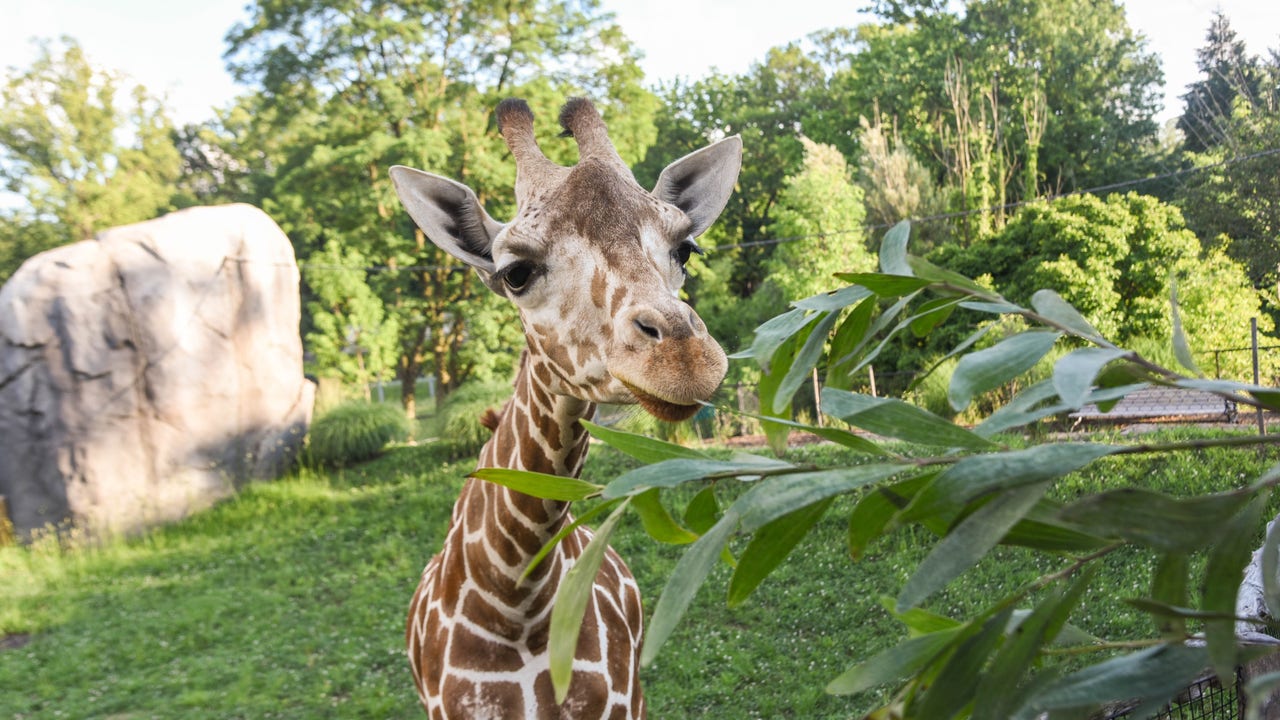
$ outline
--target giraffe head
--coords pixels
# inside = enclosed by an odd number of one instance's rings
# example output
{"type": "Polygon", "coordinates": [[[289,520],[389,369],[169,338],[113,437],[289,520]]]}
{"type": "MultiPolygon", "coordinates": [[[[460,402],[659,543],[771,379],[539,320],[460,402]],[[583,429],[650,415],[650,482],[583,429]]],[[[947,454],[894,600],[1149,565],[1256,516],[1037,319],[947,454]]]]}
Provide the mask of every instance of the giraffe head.
{"type": "Polygon", "coordinates": [[[662,420],[688,419],[721,383],[728,364],[724,353],[693,309],[678,297],[689,255],[702,252],[694,240],[720,215],[736,182],[741,163],[741,140],[733,135],[681,158],[664,169],[652,191],[642,189],[611,143],[601,116],[588,100],[572,98],[560,112],[560,125],[578,142],[579,164],[564,168],[545,157],[534,139],[532,111],[522,100],[504,100],[496,110],[498,126],[516,162],[516,216],[505,224],[490,218],[471,189],[453,180],[401,166],[390,169],[398,195],[415,222],[436,245],[473,267],[491,290],[511,300],[518,308],[529,346],[529,369],[552,392],[594,402],[637,403],[662,420]]]}

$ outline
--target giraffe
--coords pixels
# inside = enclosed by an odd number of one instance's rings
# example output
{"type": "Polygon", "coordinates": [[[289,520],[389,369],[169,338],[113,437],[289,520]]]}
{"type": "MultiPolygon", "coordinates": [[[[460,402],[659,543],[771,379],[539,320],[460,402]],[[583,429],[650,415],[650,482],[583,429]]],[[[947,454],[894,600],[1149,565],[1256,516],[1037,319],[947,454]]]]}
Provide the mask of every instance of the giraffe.
{"type": "MultiPolygon", "coordinates": [[[[679,159],[663,170],[652,193],[638,184],[610,141],[603,119],[589,100],[573,97],[561,108],[560,124],[579,146],[579,163],[567,168],[547,159],[534,138],[534,115],[523,100],[504,99],[495,110],[497,125],[516,163],[516,216],[505,225],[488,216],[469,187],[444,177],[397,165],[390,170],[398,195],[412,218],[434,243],[471,266],[491,290],[516,304],[527,342],[519,364],[513,395],[497,416],[486,419],[494,433],[480,453],[478,467],[506,467],[574,477],[581,473],[589,439],[579,420],[590,417],[598,403],[636,403],[661,420],[687,420],[718,387],[728,367],[725,355],[692,308],[678,298],[690,254],[702,252],[694,240],[720,215],[736,183],[741,161],[741,139],[729,136],[679,159]]],[[[470,477],[456,502],[443,548],[426,566],[410,606],[406,632],[410,664],[421,703],[432,720],[519,718],[630,719],[646,717],[638,664],[642,632],[642,599],[628,567],[610,547],[597,575],[578,641],[567,698],[556,704],[549,673],[548,636],[551,607],[559,584],[592,536],[584,527],[566,536],[523,582],[519,579],[543,544],[573,520],[567,503],[539,499],[470,477]]]]}

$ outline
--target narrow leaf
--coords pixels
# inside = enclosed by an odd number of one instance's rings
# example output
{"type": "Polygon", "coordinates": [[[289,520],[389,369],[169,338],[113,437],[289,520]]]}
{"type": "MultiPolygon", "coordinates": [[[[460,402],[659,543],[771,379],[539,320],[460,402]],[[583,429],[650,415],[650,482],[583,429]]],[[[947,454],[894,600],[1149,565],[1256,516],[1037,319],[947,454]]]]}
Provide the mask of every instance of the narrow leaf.
{"type": "Polygon", "coordinates": [[[542,547],[532,558],[521,575],[521,582],[529,577],[547,555],[567,536],[581,526],[586,524],[598,516],[615,508],[621,502],[626,500],[614,500],[598,504],[579,517],[575,518],[573,522],[565,525],[550,539],[544,543],[542,547]]]}
{"type": "Polygon", "coordinates": [[[851,387],[849,365],[856,357],[853,350],[864,345],[873,314],[877,306],[877,298],[873,296],[866,299],[853,308],[840,323],[832,340],[828,358],[843,358],[842,361],[833,362],[829,361],[825,385],[847,390],[851,387]]]}
{"type": "Polygon", "coordinates": [[[857,427],[888,437],[931,446],[983,449],[992,447],[989,441],[925,410],[892,398],[878,398],[824,387],[821,397],[824,412],[857,427]]]}
{"type": "Polygon", "coordinates": [[[548,647],[551,677],[557,703],[564,703],[573,673],[573,663],[584,615],[594,589],[594,583],[608,547],[608,541],[627,506],[625,501],[606,519],[572,567],[566,573],[557,592],[550,620],[548,647]]]}
{"type": "Polygon", "coordinates": [[[854,283],[869,290],[882,298],[898,297],[912,293],[927,287],[931,284],[928,280],[901,275],[878,273],[838,273],[837,277],[844,281],[854,283]]]}
{"type": "Polygon", "coordinates": [[[953,654],[949,657],[914,708],[918,717],[945,720],[956,716],[973,699],[985,664],[1001,639],[1012,608],[1005,608],[1003,611],[987,619],[979,631],[962,642],[953,654]]]}
{"type": "MultiPolygon", "coordinates": [[[[790,404],[792,398],[801,385],[809,378],[820,357],[829,334],[837,319],[837,313],[823,313],[788,367],[786,372],[773,396],[772,408],[776,414],[782,414],[790,404]]],[[[774,372],[778,369],[775,365],[774,372]]]]}
{"type": "Polygon", "coordinates": [[[696,494],[690,501],[686,508],[683,518],[684,523],[694,532],[700,535],[705,533],[718,522],[720,515],[719,505],[716,499],[713,485],[708,485],[696,494]]]}
{"type": "Polygon", "coordinates": [[[917,310],[917,314],[912,320],[909,326],[914,336],[921,339],[928,335],[935,327],[949,318],[956,308],[958,301],[954,298],[947,298],[943,297],[924,302],[917,310]]]}
{"type": "Polygon", "coordinates": [[[643,526],[648,535],[659,542],[670,544],[687,544],[695,541],[698,536],[682,527],[677,523],[660,500],[660,491],[656,488],[631,497],[632,506],[640,517],[643,526]]]}
{"type": "Polygon", "coordinates": [[[1182,690],[1204,667],[1208,660],[1206,648],[1179,644],[1157,646],[1095,664],[1061,678],[1036,693],[1014,717],[1018,719],[1034,717],[1044,711],[1077,708],[1092,708],[1111,701],[1135,699],[1166,702],[1182,690]]]}
{"type": "Polygon", "coordinates": [[[898,596],[898,610],[904,610],[914,606],[941,589],[984,557],[1048,490],[1049,482],[1012,489],[1001,494],[975,511],[939,542],[919,565],[898,596]]]}
{"type": "Polygon", "coordinates": [[[915,276],[929,280],[935,283],[942,283],[966,292],[970,296],[989,301],[998,302],[1003,299],[996,293],[987,288],[981,286],[969,278],[956,272],[944,269],[922,258],[907,255],[907,263],[915,276]]]}
{"type": "Polygon", "coordinates": [[[641,467],[619,476],[602,489],[601,494],[606,500],[635,494],[654,488],[671,488],[690,481],[706,478],[718,478],[757,474],[767,471],[793,467],[788,463],[763,457],[744,455],[729,461],[689,459],[675,459],[641,467]]]}
{"type": "Polygon", "coordinates": [[[919,494],[903,514],[903,519],[909,521],[956,510],[982,495],[1055,479],[1085,467],[1097,459],[1121,450],[1120,446],[1086,443],[1062,443],[1053,445],[1041,445],[1022,450],[971,456],[962,459],[940,474],[936,480],[919,494]]]}
{"type": "MultiPolygon", "coordinates": [[[[1219,538],[1209,552],[1205,571],[1202,609],[1208,612],[1234,616],[1237,594],[1241,582],[1243,570],[1250,559],[1253,540],[1260,526],[1262,513],[1269,493],[1261,492],[1220,530],[1219,538]]],[[[1234,618],[1207,620],[1204,626],[1204,633],[1213,667],[1220,681],[1229,684],[1234,675],[1237,658],[1234,618]]]]}
{"type": "Polygon", "coordinates": [[[1060,336],[1057,332],[1029,331],[1009,337],[992,347],[972,353],[961,358],[954,371],[948,391],[948,398],[955,410],[965,410],[974,396],[1000,386],[1033,367],[1053,346],[1060,336]]]}
{"type": "Polygon", "coordinates": [[[881,652],[838,676],[827,685],[826,692],[835,695],[846,695],[855,694],[878,686],[897,682],[920,671],[944,652],[959,638],[963,628],[954,628],[912,638],[881,652]]]}
{"type": "Polygon", "coordinates": [[[906,506],[912,497],[934,477],[937,473],[927,473],[884,487],[880,487],[867,493],[856,504],[849,519],[848,542],[850,555],[855,560],[860,558],[873,540],[881,535],[901,508],[906,506]]]}
{"type": "Polygon", "coordinates": [[[809,313],[800,307],[774,317],[757,327],[751,345],[748,350],[734,356],[755,358],[758,364],[767,371],[770,360],[781,345],[809,324],[811,320],[809,313]]]}
{"type": "Polygon", "coordinates": [[[726,543],[738,525],[738,518],[734,512],[728,512],[683,554],[673,570],[653,613],[642,649],[641,661],[642,667],[650,664],[685,613],[697,590],[701,586],[719,558],[726,543]]]}
{"type": "MultiPolygon", "coordinates": [[[[1188,601],[1188,556],[1184,553],[1162,553],[1153,572],[1151,594],[1153,599],[1171,606],[1186,606],[1188,601]]],[[[1181,616],[1153,615],[1157,631],[1171,639],[1180,639],[1186,636],[1186,622],[1181,616]]]]}
{"type": "Polygon", "coordinates": [[[1172,326],[1172,343],[1175,357],[1182,366],[1197,376],[1203,375],[1195,362],[1184,330],[1178,302],[1176,277],[1170,277],[1170,299],[1172,326]]]}
{"type": "Polygon", "coordinates": [[[962,628],[965,624],[960,621],[919,608],[914,608],[901,612],[897,612],[894,599],[888,596],[880,596],[880,604],[887,612],[906,626],[913,637],[950,629],[962,628]]]}
{"type": "Polygon", "coordinates": [[[1214,542],[1223,526],[1248,500],[1248,496],[1240,492],[1219,493],[1185,498],[1175,498],[1158,492],[1136,488],[1126,488],[1088,496],[1063,508],[1060,514],[1061,519],[1074,523],[1086,531],[1104,537],[1121,538],[1162,552],[1192,552],[1214,542]]]}
{"type": "Polygon", "coordinates": [[[795,307],[813,311],[823,311],[828,312],[840,310],[846,307],[860,302],[872,296],[872,292],[867,288],[856,285],[851,285],[840,289],[812,296],[793,303],[795,307]]]}
{"type": "Polygon", "coordinates": [[[1070,407],[1077,408],[1085,404],[1094,384],[1094,380],[1105,365],[1128,354],[1125,350],[1109,348],[1080,348],[1062,357],[1055,363],[1052,379],[1053,385],[1063,403],[1070,407]]]}
{"type": "Polygon", "coordinates": [[[816,503],[803,507],[766,524],[756,531],[751,541],[738,557],[738,563],[729,585],[727,605],[732,608],[740,605],[754,590],[792,551],[822,517],[835,499],[827,498],[816,503]]]}
{"type": "Polygon", "coordinates": [[[761,481],[740,497],[730,506],[730,510],[740,516],[743,530],[751,532],[789,513],[822,500],[882,481],[907,468],[896,464],[870,464],[785,475],[761,481]]]}
{"type": "Polygon", "coordinates": [[[1095,328],[1071,305],[1067,302],[1055,291],[1048,289],[1042,289],[1032,295],[1031,304],[1034,310],[1040,315],[1052,321],[1077,336],[1105,346],[1110,346],[1100,332],[1095,328]]]}
{"type": "Polygon", "coordinates": [[[528,471],[500,468],[481,468],[472,472],[471,477],[491,482],[531,496],[545,499],[568,502],[583,500],[597,495],[604,487],[575,478],[558,476],[528,471]]]}
{"type": "Polygon", "coordinates": [[[646,464],[652,464],[666,460],[679,458],[698,459],[709,459],[708,455],[695,449],[637,434],[605,427],[585,420],[581,423],[591,435],[618,450],[646,464]]]}
{"type": "Polygon", "coordinates": [[[906,250],[910,235],[910,225],[908,221],[901,221],[886,232],[882,239],[879,260],[882,272],[887,274],[908,276],[913,273],[907,261],[907,254],[906,250]]]}

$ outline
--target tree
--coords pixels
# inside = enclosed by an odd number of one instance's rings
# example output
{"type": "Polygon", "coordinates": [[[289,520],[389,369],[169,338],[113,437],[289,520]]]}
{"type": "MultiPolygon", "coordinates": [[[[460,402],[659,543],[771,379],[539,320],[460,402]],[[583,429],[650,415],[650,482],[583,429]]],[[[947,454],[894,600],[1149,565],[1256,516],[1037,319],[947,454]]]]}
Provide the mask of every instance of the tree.
{"type": "Polygon", "coordinates": [[[56,225],[58,238],[48,237],[49,226],[32,229],[46,239],[36,246],[85,239],[106,228],[150,219],[170,208],[181,163],[171,138],[172,126],[159,102],[141,86],[134,85],[125,99],[119,95],[130,86],[122,76],[95,68],[78,44],[66,37],[57,44],[42,41],[33,66],[10,77],[4,87],[0,109],[0,177],[6,189],[23,197],[28,209],[5,217],[6,235],[25,234],[32,222],[56,225]]]}
{"type": "Polygon", "coordinates": [[[369,386],[372,381],[381,380],[395,365],[398,330],[396,319],[386,317],[385,308],[366,281],[366,262],[356,249],[342,249],[335,240],[330,240],[322,251],[313,255],[303,274],[315,298],[308,309],[314,329],[306,335],[307,345],[325,374],[332,374],[361,389],[366,399],[370,397],[369,386]]]}
{"type": "Polygon", "coordinates": [[[819,144],[802,135],[805,157],[801,171],[786,179],[769,232],[779,243],[765,263],[767,282],[777,286],[785,300],[792,302],[827,291],[838,285],[835,273],[868,271],[874,268],[874,259],[866,248],[865,215],[862,189],[851,182],[850,171],[844,158],[834,146],[819,144]]]}
{"type": "Polygon", "coordinates": [[[1189,105],[1179,122],[1188,124],[1186,147],[1204,149],[1187,153],[1186,160],[1197,171],[1188,175],[1175,200],[1192,228],[1207,247],[1219,249],[1245,266],[1253,286],[1273,300],[1268,307],[1273,319],[1280,317],[1280,306],[1275,302],[1280,266],[1280,154],[1276,154],[1276,138],[1280,136],[1280,54],[1273,50],[1266,62],[1250,65],[1242,42],[1218,42],[1223,38],[1233,38],[1225,17],[1217,16],[1212,27],[1210,45],[1198,51],[1201,59],[1220,58],[1222,67],[1212,71],[1201,65],[1207,76],[1193,85],[1187,96],[1189,105]],[[1191,112],[1193,99],[1204,112],[1191,112]]]}
{"type": "Polygon", "coordinates": [[[1173,331],[1167,310],[1174,280],[1185,286],[1181,309],[1189,335],[1198,351],[1208,351],[1228,345],[1237,346],[1260,307],[1260,299],[1247,282],[1242,267],[1214,254],[1203,260],[1199,240],[1185,226],[1178,210],[1153,198],[1132,193],[1101,198],[1083,195],[1023,207],[1002,231],[966,249],[946,248],[930,258],[962,273],[988,277],[993,288],[1016,302],[1027,302],[1037,289],[1054,289],[1082,313],[1102,334],[1127,344],[1143,338],[1168,340],[1173,331]]]}
{"type": "MultiPolygon", "coordinates": [[[[516,360],[512,342],[493,340],[514,325],[468,270],[434,247],[399,209],[385,168],[402,163],[452,177],[472,186],[495,218],[510,215],[514,169],[490,119],[490,110],[504,95],[522,94],[539,115],[553,117],[567,95],[593,94],[610,120],[610,133],[624,159],[637,160],[652,141],[655,99],[642,88],[634,50],[596,2],[569,3],[549,0],[515,5],[423,0],[264,0],[251,7],[251,19],[229,32],[226,59],[235,77],[258,88],[252,121],[259,140],[245,144],[268,152],[270,184],[262,204],[280,221],[304,259],[334,239],[387,271],[370,277],[370,284],[400,328],[397,368],[407,412],[415,413],[415,381],[426,371],[447,391],[485,363],[511,368],[516,360]],[[486,324],[498,355],[472,352],[480,324],[486,324]],[[487,317],[502,311],[509,322],[487,317]]],[[[544,124],[544,145],[553,159],[569,162],[572,143],[556,140],[544,124]]]]}
{"type": "Polygon", "coordinates": [[[1243,40],[1239,39],[1228,18],[1221,10],[1216,10],[1206,35],[1206,45],[1196,51],[1198,68],[1202,77],[1190,85],[1181,97],[1184,102],[1184,109],[1175,126],[1183,134],[1185,150],[1198,154],[1229,140],[1228,129],[1237,100],[1253,105],[1261,100],[1263,72],[1258,58],[1249,54],[1243,40]]]}

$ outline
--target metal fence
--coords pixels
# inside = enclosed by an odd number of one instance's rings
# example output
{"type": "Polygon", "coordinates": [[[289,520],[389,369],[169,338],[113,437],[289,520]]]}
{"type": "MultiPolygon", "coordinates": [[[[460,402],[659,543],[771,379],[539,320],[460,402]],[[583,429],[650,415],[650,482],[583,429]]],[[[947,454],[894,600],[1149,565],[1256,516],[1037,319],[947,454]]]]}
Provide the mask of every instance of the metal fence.
{"type": "MultiPolygon", "coordinates": [[[[1244,717],[1243,697],[1237,692],[1242,680],[1237,672],[1237,682],[1224,688],[1212,672],[1203,675],[1190,685],[1173,702],[1153,717],[1159,720],[1239,720],[1244,717]]],[[[1132,714],[1139,708],[1136,703],[1112,707],[1094,716],[1091,720],[1144,720],[1132,714]]]]}

